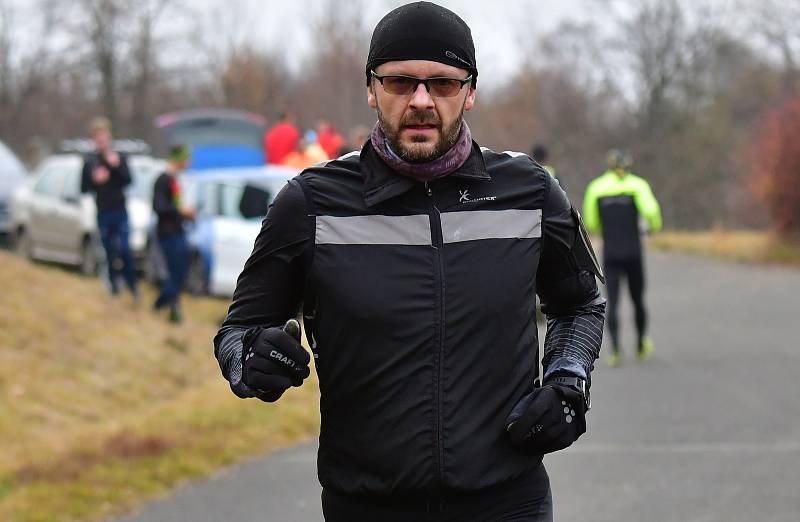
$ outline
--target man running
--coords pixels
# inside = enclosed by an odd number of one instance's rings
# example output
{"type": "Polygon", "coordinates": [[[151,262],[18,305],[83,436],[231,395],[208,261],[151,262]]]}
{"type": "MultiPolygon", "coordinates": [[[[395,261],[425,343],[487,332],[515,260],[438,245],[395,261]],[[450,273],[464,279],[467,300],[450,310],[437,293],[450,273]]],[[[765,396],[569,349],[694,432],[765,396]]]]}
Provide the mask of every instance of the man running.
{"type": "Polygon", "coordinates": [[[605,305],[595,281],[600,272],[577,213],[552,177],[523,153],[495,153],[476,144],[462,115],[474,107],[478,72],[470,28],[454,13],[430,2],[415,2],[390,11],[374,29],[365,70],[367,101],[379,118],[362,150],[304,171],[276,197],[241,275],[228,314],[215,339],[215,355],[235,395],[272,402],[308,377],[310,359],[288,321],[301,307],[320,382],[321,416],[318,462],[324,517],[329,521],[493,520],[552,520],[552,497],[542,455],[569,447],[586,429],[591,371],[600,349],[605,305]],[[544,344],[542,385],[537,384],[539,360],[535,308],[537,293],[550,322],[544,344]]]}
{"type": "Polygon", "coordinates": [[[631,157],[613,149],[608,155],[609,170],[589,184],[585,193],[583,217],[588,231],[597,234],[602,233],[604,270],[608,297],[608,327],[612,343],[612,352],[607,359],[609,366],[617,366],[622,362],[617,313],[620,281],[626,279],[635,310],[635,322],[637,330],[637,356],[643,360],[651,354],[654,348],[653,340],[647,335],[647,313],[644,300],[645,280],[641,225],[643,220],[649,232],[659,231],[662,226],[660,207],[647,181],[630,173],[631,157]]]}

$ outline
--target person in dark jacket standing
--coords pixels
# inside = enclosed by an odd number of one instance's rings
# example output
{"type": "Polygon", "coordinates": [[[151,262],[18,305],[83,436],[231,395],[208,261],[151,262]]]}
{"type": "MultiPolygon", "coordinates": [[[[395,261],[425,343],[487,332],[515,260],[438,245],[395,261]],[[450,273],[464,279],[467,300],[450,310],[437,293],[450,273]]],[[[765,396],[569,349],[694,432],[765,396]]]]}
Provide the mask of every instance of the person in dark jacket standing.
{"type": "Polygon", "coordinates": [[[139,297],[135,270],[129,240],[129,228],[124,189],[132,181],[125,155],[115,152],[112,148],[111,124],[106,118],[98,117],[90,122],[89,131],[96,148],[95,152],[89,154],[85,157],[82,171],[81,192],[93,192],[95,197],[98,228],[107,259],[110,289],[113,295],[118,295],[119,278],[121,274],[137,302],[139,297]]]}
{"type": "Polygon", "coordinates": [[[194,219],[194,212],[182,205],[180,186],[176,176],[190,164],[190,149],[184,145],[178,145],[171,148],[166,169],[155,181],[153,193],[153,208],[157,216],[157,235],[158,243],[166,263],[168,276],[154,305],[154,310],[160,310],[169,306],[169,321],[179,323],[182,319],[179,296],[184,283],[188,266],[188,248],[184,230],[184,221],[194,219]]]}
{"type": "Polygon", "coordinates": [[[577,213],[552,177],[525,154],[492,152],[475,144],[463,115],[474,106],[478,72],[470,29],[455,13],[426,1],[391,10],[374,29],[365,70],[368,102],[379,118],[362,150],[305,170],[276,196],[241,275],[227,316],[213,342],[221,369],[236,396],[272,402],[309,375],[310,359],[292,319],[300,310],[319,377],[321,422],[318,461],[324,515],[327,521],[492,520],[552,520],[552,498],[542,456],[569,446],[585,432],[591,374],[601,343],[605,304],[596,284],[599,269],[577,213]],[[535,295],[540,295],[548,322],[540,380],[535,295]]]}

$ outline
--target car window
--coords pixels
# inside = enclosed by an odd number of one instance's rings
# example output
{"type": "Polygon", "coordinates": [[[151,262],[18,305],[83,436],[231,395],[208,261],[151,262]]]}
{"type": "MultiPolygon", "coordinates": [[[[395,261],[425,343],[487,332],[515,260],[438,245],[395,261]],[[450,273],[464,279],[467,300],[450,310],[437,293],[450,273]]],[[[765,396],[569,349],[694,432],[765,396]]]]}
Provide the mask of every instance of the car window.
{"type": "Polygon", "coordinates": [[[242,216],[247,219],[263,219],[267,214],[272,198],[270,191],[263,187],[249,184],[245,184],[239,203],[239,211],[242,216]]]}
{"type": "Polygon", "coordinates": [[[267,188],[251,184],[241,183],[218,183],[217,188],[217,215],[242,219],[262,219],[266,214],[272,198],[271,192],[267,188]]]}
{"type": "Polygon", "coordinates": [[[48,196],[59,197],[65,174],[66,174],[64,170],[55,165],[44,170],[34,185],[34,192],[39,194],[48,196]]]}
{"type": "Polygon", "coordinates": [[[217,205],[216,214],[220,216],[238,218],[243,218],[239,210],[239,205],[244,188],[242,184],[226,183],[221,183],[217,185],[217,205]]]}
{"type": "Polygon", "coordinates": [[[74,169],[64,169],[62,176],[64,180],[61,189],[61,197],[64,199],[71,199],[75,200],[79,199],[80,195],[81,172],[74,169]]]}

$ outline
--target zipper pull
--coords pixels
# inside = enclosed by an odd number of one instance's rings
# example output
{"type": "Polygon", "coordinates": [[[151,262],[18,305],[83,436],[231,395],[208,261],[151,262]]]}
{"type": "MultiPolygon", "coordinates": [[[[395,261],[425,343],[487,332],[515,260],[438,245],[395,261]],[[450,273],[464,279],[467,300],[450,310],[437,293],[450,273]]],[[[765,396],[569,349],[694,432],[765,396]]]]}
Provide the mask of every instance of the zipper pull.
{"type": "Polygon", "coordinates": [[[424,182],[424,185],[427,191],[428,196],[432,196],[433,195],[432,190],[428,183],[429,182],[424,182]]]}

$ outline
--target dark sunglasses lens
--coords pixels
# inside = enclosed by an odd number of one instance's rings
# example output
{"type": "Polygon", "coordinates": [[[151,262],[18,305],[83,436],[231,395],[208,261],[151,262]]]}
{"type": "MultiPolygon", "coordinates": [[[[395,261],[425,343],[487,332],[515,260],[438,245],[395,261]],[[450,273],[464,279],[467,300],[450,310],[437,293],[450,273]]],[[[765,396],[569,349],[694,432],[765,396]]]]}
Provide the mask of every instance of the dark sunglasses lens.
{"type": "Polygon", "coordinates": [[[441,97],[449,97],[456,96],[460,91],[463,86],[462,82],[456,79],[444,78],[433,78],[425,80],[421,80],[406,76],[384,76],[382,79],[382,84],[385,91],[391,94],[398,95],[407,95],[412,94],[420,83],[424,83],[432,96],[441,97]]]}
{"type": "Polygon", "coordinates": [[[412,93],[416,85],[416,81],[412,78],[401,76],[385,76],[383,79],[383,86],[386,91],[391,94],[404,95],[412,93]]]}
{"type": "Polygon", "coordinates": [[[451,97],[456,95],[460,91],[462,84],[458,80],[443,78],[436,78],[428,80],[429,90],[433,96],[446,97],[451,97]]]}

